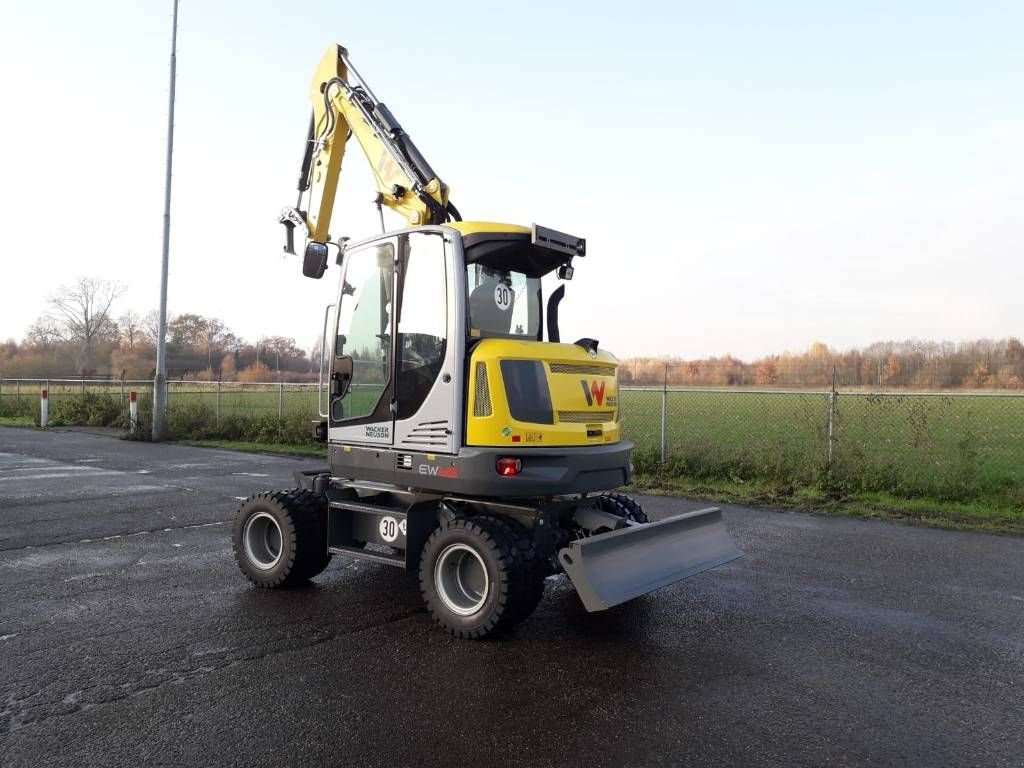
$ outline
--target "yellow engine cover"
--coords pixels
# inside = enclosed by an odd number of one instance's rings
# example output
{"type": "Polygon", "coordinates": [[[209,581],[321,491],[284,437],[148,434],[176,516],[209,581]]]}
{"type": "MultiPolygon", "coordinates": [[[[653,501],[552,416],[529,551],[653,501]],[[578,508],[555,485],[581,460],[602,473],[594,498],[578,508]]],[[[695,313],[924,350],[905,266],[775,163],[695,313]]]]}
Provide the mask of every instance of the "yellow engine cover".
{"type": "Polygon", "coordinates": [[[487,339],[476,344],[470,358],[467,406],[467,446],[551,447],[617,443],[620,439],[619,408],[616,371],[618,359],[601,349],[593,356],[579,345],[547,342],[487,339]]]}

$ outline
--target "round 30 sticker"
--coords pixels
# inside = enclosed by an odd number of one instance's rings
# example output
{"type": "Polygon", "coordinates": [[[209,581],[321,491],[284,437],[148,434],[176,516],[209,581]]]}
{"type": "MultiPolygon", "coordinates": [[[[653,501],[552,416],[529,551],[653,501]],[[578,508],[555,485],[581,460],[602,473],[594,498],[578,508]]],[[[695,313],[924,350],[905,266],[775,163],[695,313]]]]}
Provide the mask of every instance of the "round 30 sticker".
{"type": "Polygon", "coordinates": [[[389,516],[384,516],[379,523],[379,531],[382,539],[388,542],[393,542],[398,538],[399,528],[398,521],[393,517],[389,516]]]}
{"type": "Polygon", "coordinates": [[[510,309],[514,300],[514,291],[507,285],[499,282],[494,291],[494,300],[496,305],[500,310],[505,311],[510,309]]]}

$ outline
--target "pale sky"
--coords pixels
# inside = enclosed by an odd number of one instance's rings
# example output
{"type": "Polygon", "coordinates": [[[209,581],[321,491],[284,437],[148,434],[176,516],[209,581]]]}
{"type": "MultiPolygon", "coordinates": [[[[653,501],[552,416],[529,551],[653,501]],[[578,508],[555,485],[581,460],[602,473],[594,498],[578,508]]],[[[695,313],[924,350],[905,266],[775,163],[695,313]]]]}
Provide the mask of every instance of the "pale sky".
{"type": "MultiPolygon", "coordinates": [[[[589,256],[579,261],[562,310],[563,337],[591,336],[620,356],[655,354],[754,356],[806,347],[816,339],[840,349],[886,339],[959,339],[1024,335],[1021,307],[1024,274],[1024,3],[1002,2],[588,2],[487,4],[454,0],[443,4],[181,0],[169,300],[170,310],[219,316],[241,335],[284,334],[309,347],[336,288],[336,267],[319,283],[302,277],[298,260],[282,258],[278,210],[292,203],[309,108],[305,91],[327,44],[338,41],[445,181],[464,218],[542,224],[587,237],[589,256]]],[[[0,208],[4,213],[0,338],[20,338],[57,284],[85,275],[121,280],[129,288],[118,309],[155,309],[159,285],[171,0],[7,3],[0,26],[0,208]]],[[[332,234],[360,238],[377,232],[371,179],[354,144],[348,154],[332,234]]]]}

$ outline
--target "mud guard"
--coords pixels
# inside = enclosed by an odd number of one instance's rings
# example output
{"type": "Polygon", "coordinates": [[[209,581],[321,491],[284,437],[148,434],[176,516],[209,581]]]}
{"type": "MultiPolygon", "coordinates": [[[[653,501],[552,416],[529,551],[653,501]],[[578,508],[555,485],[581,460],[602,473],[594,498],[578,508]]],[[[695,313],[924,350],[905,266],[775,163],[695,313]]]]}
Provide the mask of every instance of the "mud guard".
{"type": "Polygon", "coordinates": [[[559,551],[558,558],[577,591],[587,611],[592,612],[606,609],[680,580],[731,561],[742,556],[725,527],[719,508],[708,508],[649,523],[635,525],[571,542],[570,546],[559,551]]]}

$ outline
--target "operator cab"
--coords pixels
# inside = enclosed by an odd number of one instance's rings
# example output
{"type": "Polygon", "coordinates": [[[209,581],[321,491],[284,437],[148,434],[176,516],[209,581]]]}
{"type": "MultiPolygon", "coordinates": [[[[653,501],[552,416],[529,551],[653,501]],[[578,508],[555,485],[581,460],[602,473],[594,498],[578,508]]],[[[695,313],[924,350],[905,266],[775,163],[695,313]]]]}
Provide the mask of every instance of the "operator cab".
{"type": "MultiPolygon", "coordinates": [[[[537,344],[545,337],[541,277],[571,264],[573,256],[585,253],[584,241],[538,227],[459,222],[390,232],[345,248],[340,260],[342,269],[333,333],[325,326],[325,338],[334,338],[332,353],[321,368],[330,375],[316,433],[334,445],[367,445],[455,454],[466,444],[468,390],[467,371],[475,377],[477,350],[483,343],[510,342],[537,344]]],[[[540,370],[515,381],[534,380],[548,389],[540,370]]],[[[548,339],[558,339],[549,310],[548,339]]],[[[481,397],[489,385],[482,381],[472,396],[481,397]]],[[[545,360],[539,348],[529,354],[545,360]]],[[[550,354],[566,355],[545,345],[550,354]]],[[[492,378],[497,385],[502,377],[496,372],[492,378]]],[[[606,408],[599,417],[608,420],[606,408]]]]}

